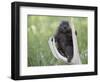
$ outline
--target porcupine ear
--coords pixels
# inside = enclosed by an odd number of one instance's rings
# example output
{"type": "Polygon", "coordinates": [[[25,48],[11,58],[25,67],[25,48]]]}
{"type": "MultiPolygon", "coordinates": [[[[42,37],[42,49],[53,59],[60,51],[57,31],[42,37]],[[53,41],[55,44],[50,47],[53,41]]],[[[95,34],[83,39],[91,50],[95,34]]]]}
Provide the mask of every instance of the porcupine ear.
{"type": "Polygon", "coordinates": [[[62,31],[62,23],[60,23],[56,32],[57,33],[62,31]]]}

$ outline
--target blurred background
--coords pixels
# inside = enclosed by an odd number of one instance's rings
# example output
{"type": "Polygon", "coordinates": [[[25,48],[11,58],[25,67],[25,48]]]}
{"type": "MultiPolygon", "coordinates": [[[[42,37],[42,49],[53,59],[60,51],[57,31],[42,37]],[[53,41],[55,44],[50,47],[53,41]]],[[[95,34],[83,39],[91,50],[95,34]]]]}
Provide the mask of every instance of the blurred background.
{"type": "Polygon", "coordinates": [[[55,33],[59,25],[62,20],[66,20],[70,21],[71,19],[72,18],[73,18],[73,22],[76,30],[77,31],[77,35],[78,45],[80,56],[82,63],[83,64],[87,64],[88,62],[88,54],[87,50],[88,46],[87,42],[88,38],[87,31],[88,33],[88,21],[87,17],[77,17],[65,16],[67,17],[59,16],[39,16],[29,15],[27,16],[28,26],[28,31],[27,29],[28,35],[27,34],[28,40],[28,44],[27,42],[28,48],[28,66],[43,66],[60,65],[65,65],[64,61],[58,60],[53,56],[48,44],[48,41],[49,37],[53,36],[55,33]]]}

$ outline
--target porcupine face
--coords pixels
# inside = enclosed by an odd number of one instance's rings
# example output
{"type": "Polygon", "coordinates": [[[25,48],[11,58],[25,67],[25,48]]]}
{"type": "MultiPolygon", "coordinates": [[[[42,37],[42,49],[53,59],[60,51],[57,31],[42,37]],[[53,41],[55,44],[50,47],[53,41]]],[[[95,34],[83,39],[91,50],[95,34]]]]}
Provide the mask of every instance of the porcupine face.
{"type": "Polygon", "coordinates": [[[60,25],[59,26],[58,30],[64,33],[71,30],[70,26],[68,21],[62,21],[60,25]]]}

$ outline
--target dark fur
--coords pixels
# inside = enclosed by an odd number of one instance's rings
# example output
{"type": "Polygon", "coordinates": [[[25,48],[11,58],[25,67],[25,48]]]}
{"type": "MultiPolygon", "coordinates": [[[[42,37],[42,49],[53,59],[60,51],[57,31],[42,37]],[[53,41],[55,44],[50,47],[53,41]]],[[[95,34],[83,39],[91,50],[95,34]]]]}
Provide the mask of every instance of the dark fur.
{"type": "Polygon", "coordinates": [[[72,62],[71,61],[73,57],[73,44],[72,35],[72,31],[70,25],[68,21],[62,21],[58,28],[56,35],[55,33],[55,38],[57,45],[58,50],[61,55],[68,58],[68,62],[72,62]]]}

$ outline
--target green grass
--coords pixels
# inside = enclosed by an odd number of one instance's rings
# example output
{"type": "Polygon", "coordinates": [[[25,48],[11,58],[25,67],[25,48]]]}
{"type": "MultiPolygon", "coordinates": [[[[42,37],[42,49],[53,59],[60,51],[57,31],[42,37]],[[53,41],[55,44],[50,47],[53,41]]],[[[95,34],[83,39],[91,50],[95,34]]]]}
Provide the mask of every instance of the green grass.
{"type": "MultiPolygon", "coordinates": [[[[49,37],[53,35],[55,32],[59,24],[62,20],[69,20],[70,22],[71,17],[63,17],[51,16],[30,16],[30,14],[27,18],[28,22],[28,44],[27,42],[28,48],[28,66],[44,66],[57,65],[61,65],[66,64],[62,61],[58,60],[53,56],[51,51],[50,50],[48,43],[48,41],[49,37]]],[[[74,19],[73,23],[74,21],[75,29],[77,30],[77,34],[78,44],[81,60],[83,64],[87,64],[88,63],[87,50],[87,25],[88,27],[87,22],[87,18],[85,17],[72,17],[74,19]]]]}

